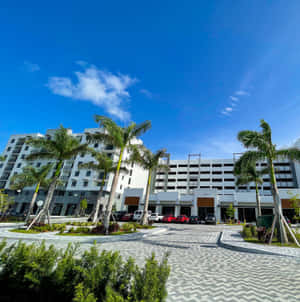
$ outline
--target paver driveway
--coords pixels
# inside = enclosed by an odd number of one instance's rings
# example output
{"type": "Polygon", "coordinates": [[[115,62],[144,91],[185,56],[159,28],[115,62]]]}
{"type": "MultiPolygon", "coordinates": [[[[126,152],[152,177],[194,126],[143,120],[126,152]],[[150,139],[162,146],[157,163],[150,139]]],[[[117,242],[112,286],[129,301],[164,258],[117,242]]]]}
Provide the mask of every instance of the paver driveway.
{"type": "MultiPolygon", "coordinates": [[[[160,257],[166,252],[170,252],[169,262],[171,266],[171,273],[168,283],[168,302],[175,301],[193,301],[197,302],[204,301],[240,301],[268,301],[272,302],[281,301],[300,301],[300,258],[295,258],[238,252],[222,248],[216,245],[222,226],[184,225],[170,225],[168,231],[161,234],[149,236],[141,240],[134,241],[102,243],[98,247],[102,249],[119,250],[124,257],[133,256],[140,264],[153,252],[160,257]]],[[[90,244],[83,244],[82,249],[88,248],[90,244]]],[[[63,246],[64,242],[56,242],[57,245],[63,246]]]]}

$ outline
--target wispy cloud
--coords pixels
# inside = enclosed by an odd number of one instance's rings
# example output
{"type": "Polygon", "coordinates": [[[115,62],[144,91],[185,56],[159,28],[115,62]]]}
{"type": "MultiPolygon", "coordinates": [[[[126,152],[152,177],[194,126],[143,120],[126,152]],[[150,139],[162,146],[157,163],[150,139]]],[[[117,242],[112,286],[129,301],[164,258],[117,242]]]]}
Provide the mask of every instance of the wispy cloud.
{"type": "Polygon", "coordinates": [[[247,91],[243,90],[239,90],[235,92],[236,95],[243,96],[248,96],[251,94],[247,91]]]}
{"type": "Polygon", "coordinates": [[[23,65],[26,71],[31,72],[35,72],[40,70],[40,66],[38,64],[34,64],[34,63],[28,61],[24,61],[23,65]]]}
{"type": "Polygon", "coordinates": [[[237,90],[239,91],[235,91],[234,94],[229,96],[230,101],[229,105],[222,110],[221,109],[221,114],[226,116],[230,116],[231,114],[234,110],[238,104],[240,100],[240,98],[246,96],[250,96],[250,94],[248,91],[244,90],[237,90]]]}
{"type": "Polygon", "coordinates": [[[145,89],[140,89],[140,93],[141,93],[147,97],[148,98],[152,98],[153,95],[152,94],[149,90],[145,89]]]}
{"type": "Polygon", "coordinates": [[[69,77],[50,77],[47,85],[51,91],[55,94],[79,100],[87,101],[105,109],[109,114],[118,118],[121,120],[126,120],[130,119],[130,113],[123,108],[124,102],[130,98],[128,88],[136,82],[136,79],[120,73],[116,74],[99,69],[93,65],[88,66],[86,62],[81,61],[77,63],[84,68],[83,72],[78,71],[74,72],[77,79],[76,83],[73,83],[69,77]]]}

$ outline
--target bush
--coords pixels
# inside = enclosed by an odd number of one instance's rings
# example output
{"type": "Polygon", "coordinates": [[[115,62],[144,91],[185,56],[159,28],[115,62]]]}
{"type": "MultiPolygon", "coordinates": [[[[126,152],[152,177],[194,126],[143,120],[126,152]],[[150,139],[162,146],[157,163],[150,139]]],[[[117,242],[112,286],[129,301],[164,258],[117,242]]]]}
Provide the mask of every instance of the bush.
{"type": "Polygon", "coordinates": [[[167,261],[168,255],[164,257],[161,263],[156,260],[154,254],[147,260],[143,268],[139,268],[131,257],[125,262],[118,252],[102,251],[100,254],[95,245],[89,251],[85,251],[81,257],[77,257],[78,245],[70,245],[64,251],[58,250],[52,246],[46,248],[45,243],[27,245],[21,242],[8,248],[3,241],[0,245],[0,281],[1,287],[0,300],[5,297],[7,301],[35,301],[96,302],[160,302],[164,301],[167,295],[166,284],[170,271],[167,261]]]}
{"type": "Polygon", "coordinates": [[[136,230],[136,225],[132,223],[125,223],[121,226],[121,230],[125,232],[131,232],[136,230]]]}
{"type": "Polygon", "coordinates": [[[257,239],[257,229],[255,225],[252,225],[250,226],[252,237],[256,237],[257,239]]]}
{"type": "Polygon", "coordinates": [[[249,225],[245,225],[244,224],[242,233],[243,237],[247,238],[251,238],[252,236],[251,226],[249,225]]]}
{"type": "Polygon", "coordinates": [[[111,233],[118,232],[120,229],[120,227],[118,223],[110,223],[109,228],[109,233],[111,233]]]}

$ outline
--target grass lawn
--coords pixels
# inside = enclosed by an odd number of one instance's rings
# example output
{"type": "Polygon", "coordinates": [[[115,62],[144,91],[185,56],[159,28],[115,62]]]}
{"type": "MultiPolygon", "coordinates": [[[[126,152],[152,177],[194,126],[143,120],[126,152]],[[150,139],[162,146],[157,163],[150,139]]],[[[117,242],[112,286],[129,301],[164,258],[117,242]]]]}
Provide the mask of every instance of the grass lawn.
{"type": "Polygon", "coordinates": [[[13,229],[8,231],[12,232],[21,233],[33,234],[37,234],[42,233],[42,232],[31,229],[30,230],[22,229],[13,229]]]}
{"type": "MultiPolygon", "coordinates": [[[[60,233],[56,235],[65,236],[107,236],[103,234],[91,233],[72,233],[66,232],[68,233],[60,233]]],[[[126,234],[137,233],[134,231],[127,231],[129,232],[122,231],[118,231],[120,232],[115,232],[108,235],[122,235],[126,234]]]]}
{"type": "MultiPolygon", "coordinates": [[[[278,242],[277,238],[273,238],[271,245],[272,246],[288,247],[299,248],[295,243],[292,243],[282,244],[279,242],[278,242]]],[[[270,245],[259,240],[255,237],[251,237],[247,238],[244,237],[243,239],[247,242],[252,243],[266,245],[270,245]]]]}

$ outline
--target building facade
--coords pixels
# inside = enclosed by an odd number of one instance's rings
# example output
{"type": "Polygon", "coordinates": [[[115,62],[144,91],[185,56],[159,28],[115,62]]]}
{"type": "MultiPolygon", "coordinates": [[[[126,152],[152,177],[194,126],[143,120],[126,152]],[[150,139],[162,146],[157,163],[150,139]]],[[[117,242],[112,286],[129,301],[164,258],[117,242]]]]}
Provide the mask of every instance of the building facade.
{"type": "MultiPolygon", "coordinates": [[[[152,184],[152,190],[153,194],[150,195],[150,210],[155,211],[161,214],[172,214],[176,216],[183,214],[188,216],[193,215],[199,216],[203,218],[209,213],[214,213],[216,217],[220,222],[226,220],[226,209],[231,203],[235,208],[235,218],[241,220],[254,221],[256,216],[256,207],[255,184],[251,183],[247,185],[240,186],[236,186],[236,178],[233,173],[234,164],[239,155],[235,153],[232,159],[201,159],[200,155],[190,155],[187,160],[170,160],[169,156],[161,162],[169,166],[169,171],[157,171],[152,184]]],[[[282,201],[282,205],[285,215],[289,216],[293,215],[289,199],[294,195],[300,193],[299,186],[300,171],[299,164],[283,159],[275,162],[276,175],[277,183],[282,201]]],[[[124,191],[122,203],[122,208],[131,211],[138,207],[143,208],[144,193],[144,189],[129,189],[124,191]]],[[[273,213],[273,200],[271,194],[271,187],[269,175],[263,175],[263,184],[259,186],[262,206],[262,214],[268,214],[273,213]]],[[[256,164],[258,170],[265,168],[268,164],[265,162],[260,162],[256,164]]]]}
{"type": "MultiPolygon", "coordinates": [[[[92,156],[88,153],[79,155],[70,160],[65,161],[61,173],[61,178],[63,185],[58,187],[55,191],[51,206],[52,215],[73,215],[79,208],[79,204],[82,199],[86,198],[88,202],[88,207],[87,212],[91,212],[95,203],[103,173],[85,169],[79,169],[78,166],[82,163],[90,162],[94,160],[92,156]]],[[[43,160],[27,161],[26,158],[30,153],[34,151],[34,148],[26,143],[27,139],[31,137],[34,138],[43,137],[50,139],[55,134],[56,129],[49,129],[44,136],[39,133],[19,135],[12,135],[9,140],[2,155],[6,158],[0,164],[0,188],[5,189],[9,195],[13,195],[15,202],[15,208],[17,212],[24,212],[29,206],[34,191],[34,187],[26,188],[18,192],[10,189],[10,182],[13,175],[21,173],[23,168],[28,165],[38,168],[48,163],[53,163],[53,169],[49,173],[50,177],[54,172],[55,160],[43,160]]],[[[147,179],[147,172],[140,167],[134,164],[127,164],[128,173],[121,173],[120,176],[116,194],[115,203],[116,208],[120,209],[123,192],[125,188],[136,187],[145,187],[147,179]]],[[[110,145],[104,145],[100,143],[91,143],[90,146],[96,150],[106,152],[114,161],[118,161],[119,150],[110,145]]],[[[111,188],[113,178],[113,174],[109,173],[106,178],[101,203],[104,205],[108,199],[111,188]]],[[[85,129],[83,133],[72,133],[72,129],[68,129],[69,134],[75,137],[82,143],[86,143],[86,133],[94,133],[102,130],[98,128],[85,129]]],[[[46,191],[41,188],[37,200],[45,200],[46,195],[46,191]]],[[[124,155],[123,159],[128,159],[128,153],[126,149],[124,155]]],[[[142,144],[141,140],[137,139],[132,143],[142,144]]]]}

